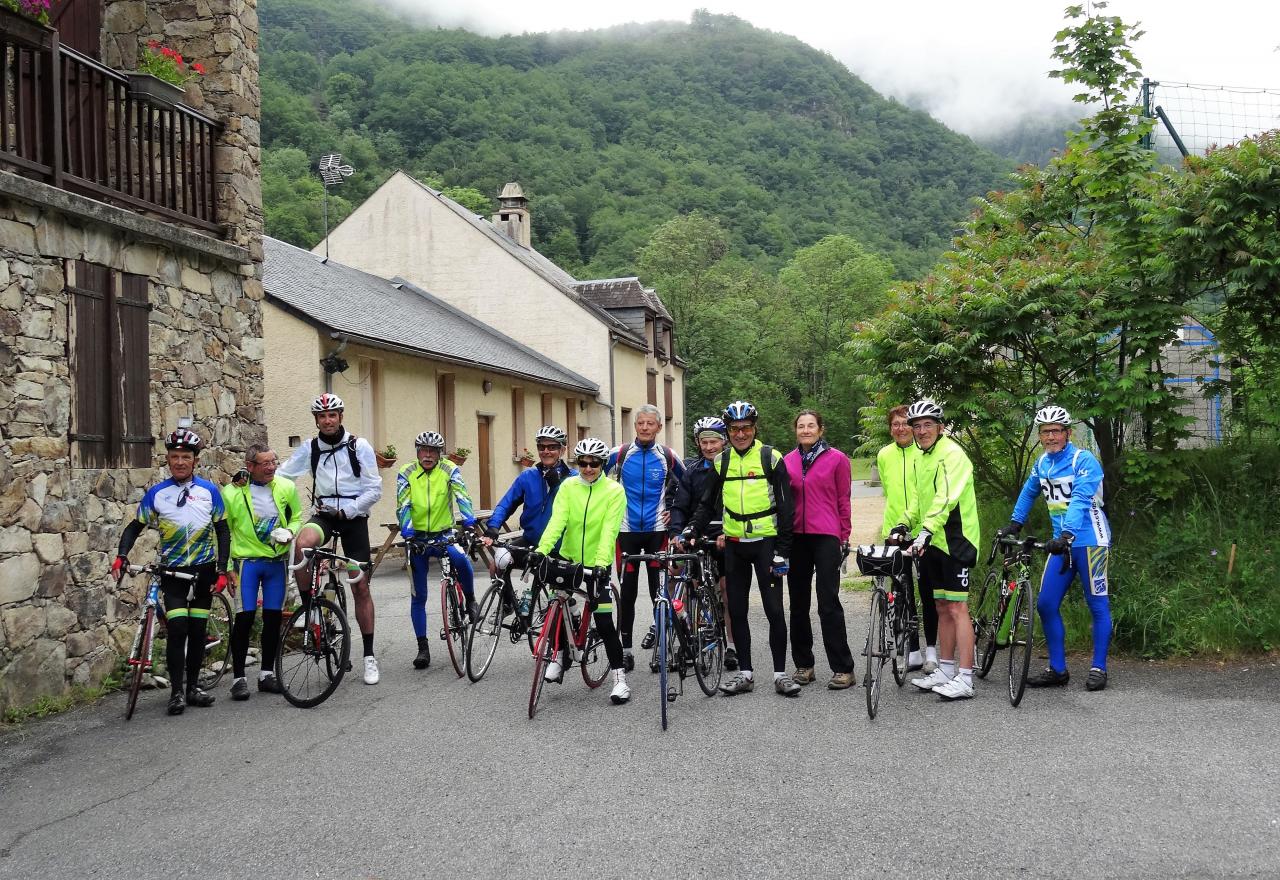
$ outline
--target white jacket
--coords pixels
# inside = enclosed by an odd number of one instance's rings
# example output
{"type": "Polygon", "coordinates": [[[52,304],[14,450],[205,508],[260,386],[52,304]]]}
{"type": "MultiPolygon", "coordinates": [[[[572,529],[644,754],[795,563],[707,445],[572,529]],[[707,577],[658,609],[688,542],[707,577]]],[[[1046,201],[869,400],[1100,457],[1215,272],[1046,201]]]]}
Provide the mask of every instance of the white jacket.
{"type": "Polygon", "coordinates": [[[342,510],[348,518],[367,515],[382,496],[382,482],[373,448],[364,438],[355,437],[355,452],[362,472],[357,479],[352,470],[348,445],[351,435],[344,430],[341,440],[336,444],[327,443],[317,436],[301,444],[277,471],[277,475],[293,480],[310,473],[311,466],[312,444],[316,444],[320,451],[313,488],[315,506],[321,505],[342,510]]]}

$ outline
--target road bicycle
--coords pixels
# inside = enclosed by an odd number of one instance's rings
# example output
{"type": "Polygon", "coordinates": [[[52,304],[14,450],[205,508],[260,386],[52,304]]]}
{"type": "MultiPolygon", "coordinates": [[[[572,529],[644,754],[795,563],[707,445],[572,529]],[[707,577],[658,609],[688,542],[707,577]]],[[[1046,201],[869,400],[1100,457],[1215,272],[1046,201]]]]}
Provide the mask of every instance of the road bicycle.
{"type": "Polygon", "coordinates": [[[399,545],[409,553],[420,555],[425,559],[429,556],[438,557],[441,571],[439,589],[441,604],[441,617],[440,638],[445,641],[453,668],[458,678],[466,674],[466,650],[472,622],[468,617],[466,597],[455,574],[452,561],[447,551],[450,546],[457,545],[465,553],[470,554],[474,537],[473,532],[450,529],[429,537],[425,536],[409,538],[399,545]]]}
{"type": "Polygon", "coordinates": [[[623,564],[656,564],[660,573],[654,608],[654,624],[655,638],[651,668],[658,672],[661,724],[664,731],[668,726],[668,704],[674,702],[683,690],[683,684],[691,666],[704,693],[709,696],[716,694],[723,657],[723,643],[715,626],[714,611],[705,596],[699,596],[699,586],[691,575],[702,562],[701,554],[663,551],[655,553],[623,554],[623,564]]]}
{"type": "MultiPolygon", "coordinates": [[[[528,717],[533,720],[545,682],[545,672],[552,661],[559,660],[565,673],[576,663],[580,664],[582,677],[589,688],[596,689],[605,679],[609,671],[609,664],[603,641],[592,624],[592,614],[588,611],[581,613],[576,611],[580,597],[585,605],[591,598],[584,586],[584,571],[581,565],[564,560],[549,558],[542,562],[540,574],[543,583],[550,594],[545,615],[535,643],[533,677],[528,706],[528,717]]],[[[612,589],[612,583],[596,589],[612,589]]]]}
{"type": "MultiPolygon", "coordinates": [[[[1032,551],[1044,551],[1044,543],[1033,536],[998,536],[993,541],[987,563],[989,567],[999,551],[1002,557],[1001,568],[988,571],[971,610],[977,653],[977,674],[984,678],[993,667],[997,650],[1006,646],[1010,648],[1008,668],[1008,693],[1011,705],[1017,707],[1023,698],[1032,655],[1035,645],[1036,591],[1031,571],[1032,551]]],[[[1063,559],[1064,571],[1070,559],[1063,559]]]]}
{"type": "Polygon", "coordinates": [[[892,663],[895,682],[900,688],[906,679],[911,637],[918,627],[915,610],[911,599],[913,559],[897,545],[872,545],[857,547],[856,560],[859,572],[873,579],[867,639],[864,653],[866,664],[863,682],[869,719],[877,716],[883,668],[888,661],[892,663]]]}
{"type": "Polygon", "coordinates": [[[291,572],[310,566],[312,590],[286,618],[282,627],[275,666],[276,679],[286,700],[299,708],[311,708],[325,701],[336,689],[346,672],[350,670],[351,631],[346,611],[346,588],[355,586],[372,565],[341,556],[328,547],[301,548],[298,562],[290,566],[291,572]]]}
{"type": "Polygon", "coordinates": [[[492,578],[490,586],[478,604],[479,611],[467,639],[465,670],[471,683],[480,681],[491,665],[505,629],[512,644],[527,641],[531,654],[536,644],[536,637],[546,610],[545,593],[539,580],[528,564],[533,547],[498,542],[494,547],[524,556],[524,566],[519,576],[519,582],[526,586],[524,593],[528,598],[529,606],[522,615],[513,589],[507,586],[500,571],[492,578]]]}
{"type": "MultiPolygon", "coordinates": [[[[126,720],[132,719],[144,676],[153,671],[154,642],[167,634],[160,584],[161,578],[166,577],[189,584],[187,600],[193,599],[196,575],[152,563],[145,565],[128,565],[127,572],[133,576],[146,576],[150,579],[143,605],[143,613],[136,630],[130,652],[125,661],[129,692],[126,709],[126,720]]],[[[212,690],[219,683],[227,667],[231,628],[233,618],[229,601],[220,593],[214,593],[206,626],[205,655],[198,682],[201,687],[212,690]]]]}

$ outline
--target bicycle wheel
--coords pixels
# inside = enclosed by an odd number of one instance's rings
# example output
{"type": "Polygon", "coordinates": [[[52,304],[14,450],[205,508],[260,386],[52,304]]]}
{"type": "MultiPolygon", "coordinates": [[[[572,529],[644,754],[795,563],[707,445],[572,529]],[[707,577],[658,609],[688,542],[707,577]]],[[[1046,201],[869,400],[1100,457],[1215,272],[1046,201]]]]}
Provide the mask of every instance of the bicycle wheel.
{"type": "Polygon", "coordinates": [[[441,604],[441,636],[446,642],[451,663],[458,677],[465,675],[465,638],[467,629],[464,619],[464,608],[461,590],[455,581],[451,578],[442,579],[440,584],[441,604]]]}
{"type": "Polygon", "coordinates": [[[1019,705],[1024,694],[1034,641],[1035,602],[1030,583],[1020,582],[1017,587],[1012,614],[1012,624],[1009,639],[1009,659],[1008,688],[1011,705],[1015,708],[1019,705]]]}
{"type": "Polygon", "coordinates": [[[225,595],[219,593],[212,596],[213,600],[206,626],[206,640],[204,661],[200,673],[200,685],[209,690],[216,688],[226,671],[229,664],[229,651],[234,615],[229,601],[225,595]]]}
{"type": "Polygon", "coordinates": [[[603,640],[596,631],[592,619],[593,615],[587,615],[583,625],[587,626],[581,664],[582,676],[588,687],[592,689],[598,688],[606,679],[610,670],[609,663],[603,640]]]}
{"type": "Polygon", "coordinates": [[[887,604],[885,592],[878,589],[872,592],[866,655],[866,669],[864,680],[868,717],[874,719],[878,711],[878,704],[882,671],[888,656],[888,649],[886,633],[887,619],[887,604]]]}
{"type": "Polygon", "coordinates": [[[907,679],[910,649],[909,626],[909,608],[908,601],[898,581],[891,578],[886,578],[883,585],[888,591],[890,603],[887,607],[887,622],[891,639],[891,665],[895,684],[900,688],[907,679]]]}
{"type": "Polygon", "coordinates": [[[655,619],[657,657],[659,677],[659,695],[661,707],[661,725],[663,730],[668,729],[667,710],[668,697],[667,693],[668,671],[668,610],[669,606],[665,597],[660,594],[654,609],[655,619]]]}
{"type": "Polygon", "coordinates": [[[708,597],[705,587],[701,587],[694,593],[692,606],[689,611],[694,630],[691,634],[692,639],[694,672],[700,687],[706,696],[713,696],[717,693],[723,670],[724,642],[723,632],[717,621],[713,601],[708,597]]]}
{"type": "Polygon", "coordinates": [[[347,671],[351,645],[351,635],[347,619],[337,604],[316,596],[310,603],[294,610],[283,629],[275,666],[276,679],[287,702],[302,708],[310,708],[320,704],[332,694],[347,671]]]}
{"type": "Polygon", "coordinates": [[[503,585],[499,582],[491,586],[480,603],[478,617],[472,625],[466,646],[466,672],[470,681],[477,682],[482,679],[493,659],[502,633],[504,616],[503,585]]]}
{"type": "Polygon", "coordinates": [[[977,674],[979,678],[985,678],[993,667],[996,654],[998,650],[997,637],[1001,615],[1004,604],[1002,593],[1002,576],[1000,572],[993,570],[988,572],[979,591],[977,600],[971,607],[971,618],[973,622],[977,652],[977,674]]]}
{"type": "Polygon", "coordinates": [[[143,678],[146,672],[147,660],[151,650],[155,621],[155,607],[147,607],[136,634],[133,648],[127,661],[129,668],[129,691],[126,710],[126,720],[130,720],[135,710],[143,678]]]}
{"type": "Polygon", "coordinates": [[[545,619],[548,609],[548,600],[544,590],[535,587],[531,599],[529,625],[526,636],[531,655],[535,654],[535,646],[545,619]]]}
{"type": "Polygon", "coordinates": [[[547,612],[534,649],[534,660],[533,677],[528,706],[528,716],[531,720],[536,712],[539,699],[543,688],[546,669],[557,653],[559,646],[561,624],[562,606],[561,602],[553,602],[547,612]]]}

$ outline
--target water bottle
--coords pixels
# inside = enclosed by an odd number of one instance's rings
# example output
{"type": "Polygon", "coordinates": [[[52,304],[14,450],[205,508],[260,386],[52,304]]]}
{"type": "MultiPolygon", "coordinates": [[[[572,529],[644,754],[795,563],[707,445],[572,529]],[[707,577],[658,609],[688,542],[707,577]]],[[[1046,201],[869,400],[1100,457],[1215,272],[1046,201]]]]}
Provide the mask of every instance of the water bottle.
{"type": "Polygon", "coordinates": [[[532,589],[526,589],[522,594],[518,603],[518,614],[522,617],[528,617],[530,612],[532,596],[532,589]]]}

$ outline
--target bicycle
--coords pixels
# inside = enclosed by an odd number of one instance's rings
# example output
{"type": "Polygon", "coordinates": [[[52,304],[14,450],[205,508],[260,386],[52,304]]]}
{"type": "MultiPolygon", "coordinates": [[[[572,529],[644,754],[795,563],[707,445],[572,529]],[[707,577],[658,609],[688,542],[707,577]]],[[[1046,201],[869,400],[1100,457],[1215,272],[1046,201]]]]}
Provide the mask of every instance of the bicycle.
{"type": "Polygon", "coordinates": [[[440,588],[441,616],[440,638],[446,642],[451,663],[457,676],[462,677],[466,672],[466,650],[472,622],[468,619],[466,598],[453,570],[453,565],[447,550],[449,546],[456,544],[466,553],[470,554],[472,532],[449,529],[430,538],[424,537],[409,538],[397,546],[403,547],[407,553],[416,553],[424,556],[429,553],[438,556],[441,570],[440,588]]]}
{"type": "MultiPolygon", "coordinates": [[[[1007,644],[1010,649],[1008,672],[1008,693],[1012,707],[1019,706],[1024,693],[1034,646],[1036,594],[1030,568],[1032,550],[1044,550],[1044,543],[1033,536],[998,536],[993,540],[987,564],[992,564],[998,550],[1003,552],[1000,570],[990,570],[987,574],[971,611],[977,652],[977,675],[985,678],[994,665],[996,652],[1007,644]]],[[[1064,571],[1070,560],[1064,560],[1064,571]]]]}
{"type": "Polygon", "coordinates": [[[590,689],[598,688],[608,675],[609,665],[603,642],[592,625],[591,613],[583,613],[575,620],[573,611],[578,595],[589,601],[589,595],[583,586],[584,570],[580,564],[558,559],[546,559],[542,565],[541,578],[550,594],[543,624],[535,641],[533,677],[528,706],[528,717],[533,720],[545,681],[544,675],[551,662],[566,656],[565,672],[575,663],[579,663],[584,681],[590,689]]]}
{"type": "MultiPolygon", "coordinates": [[[[465,665],[470,682],[480,682],[493,661],[503,630],[507,630],[512,645],[527,639],[532,654],[536,643],[535,620],[539,621],[546,614],[541,585],[535,576],[533,586],[525,590],[530,596],[530,606],[526,614],[520,614],[514,594],[499,574],[492,579],[491,585],[478,604],[479,611],[468,636],[465,665]]],[[[497,543],[497,547],[508,551],[517,550],[525,553],[525,564],[518,579],[523,585],[529,582],[530,568],[528,563],[533,547],[497,543]]]]}
{"type": "Polygon", "coordinates": [[[345,588],[354,586],[368,570],[370,564],[349,559],[325,547],[301,549],[299,562],[289,567],[292,572],[309,565],[312,570],[312,590],[288,616],[282,627],[274,672],[282,693],[288,702],[301,708],[310,708],[326,701],[350,668],[351,632],[346,612],[345,588]]]}
{"type": "Polygon", "coordinates": [[[895,682],[900,688],[906,680],[911,634],[918,626],[910,598],[913,561],[898,545],[868,545],[857,547],[856,560],[859,571],[873,580],[867,640],[864,652],[867,664],[863,682],[869,719],[877,716],[881,688],[880,684],[884,665],[891,660],[895,682]]]}
{"type": "MultiPolygon", "coordinates": [[[[158,628],[162,637],[168,633],[164,623],[160,579],[165,576],[189,583],[188,602],[194,597],[196,575],[154,563],[144,565],[129,565],[126,570],[131,576],[147,575],[151,578],[143,605],[144,611],[135,634],[130,652],[125,661],[129,683],[129,690],[125,719],[129,721],[134,713],[143,678],[153,669],[153,654],[158,628]]],[[[207,689],[215,688],[226,671],[232,619],[230,603],[222,593],[214,593],[206,628],[205,656],[198,684],[207,689]]]]}

